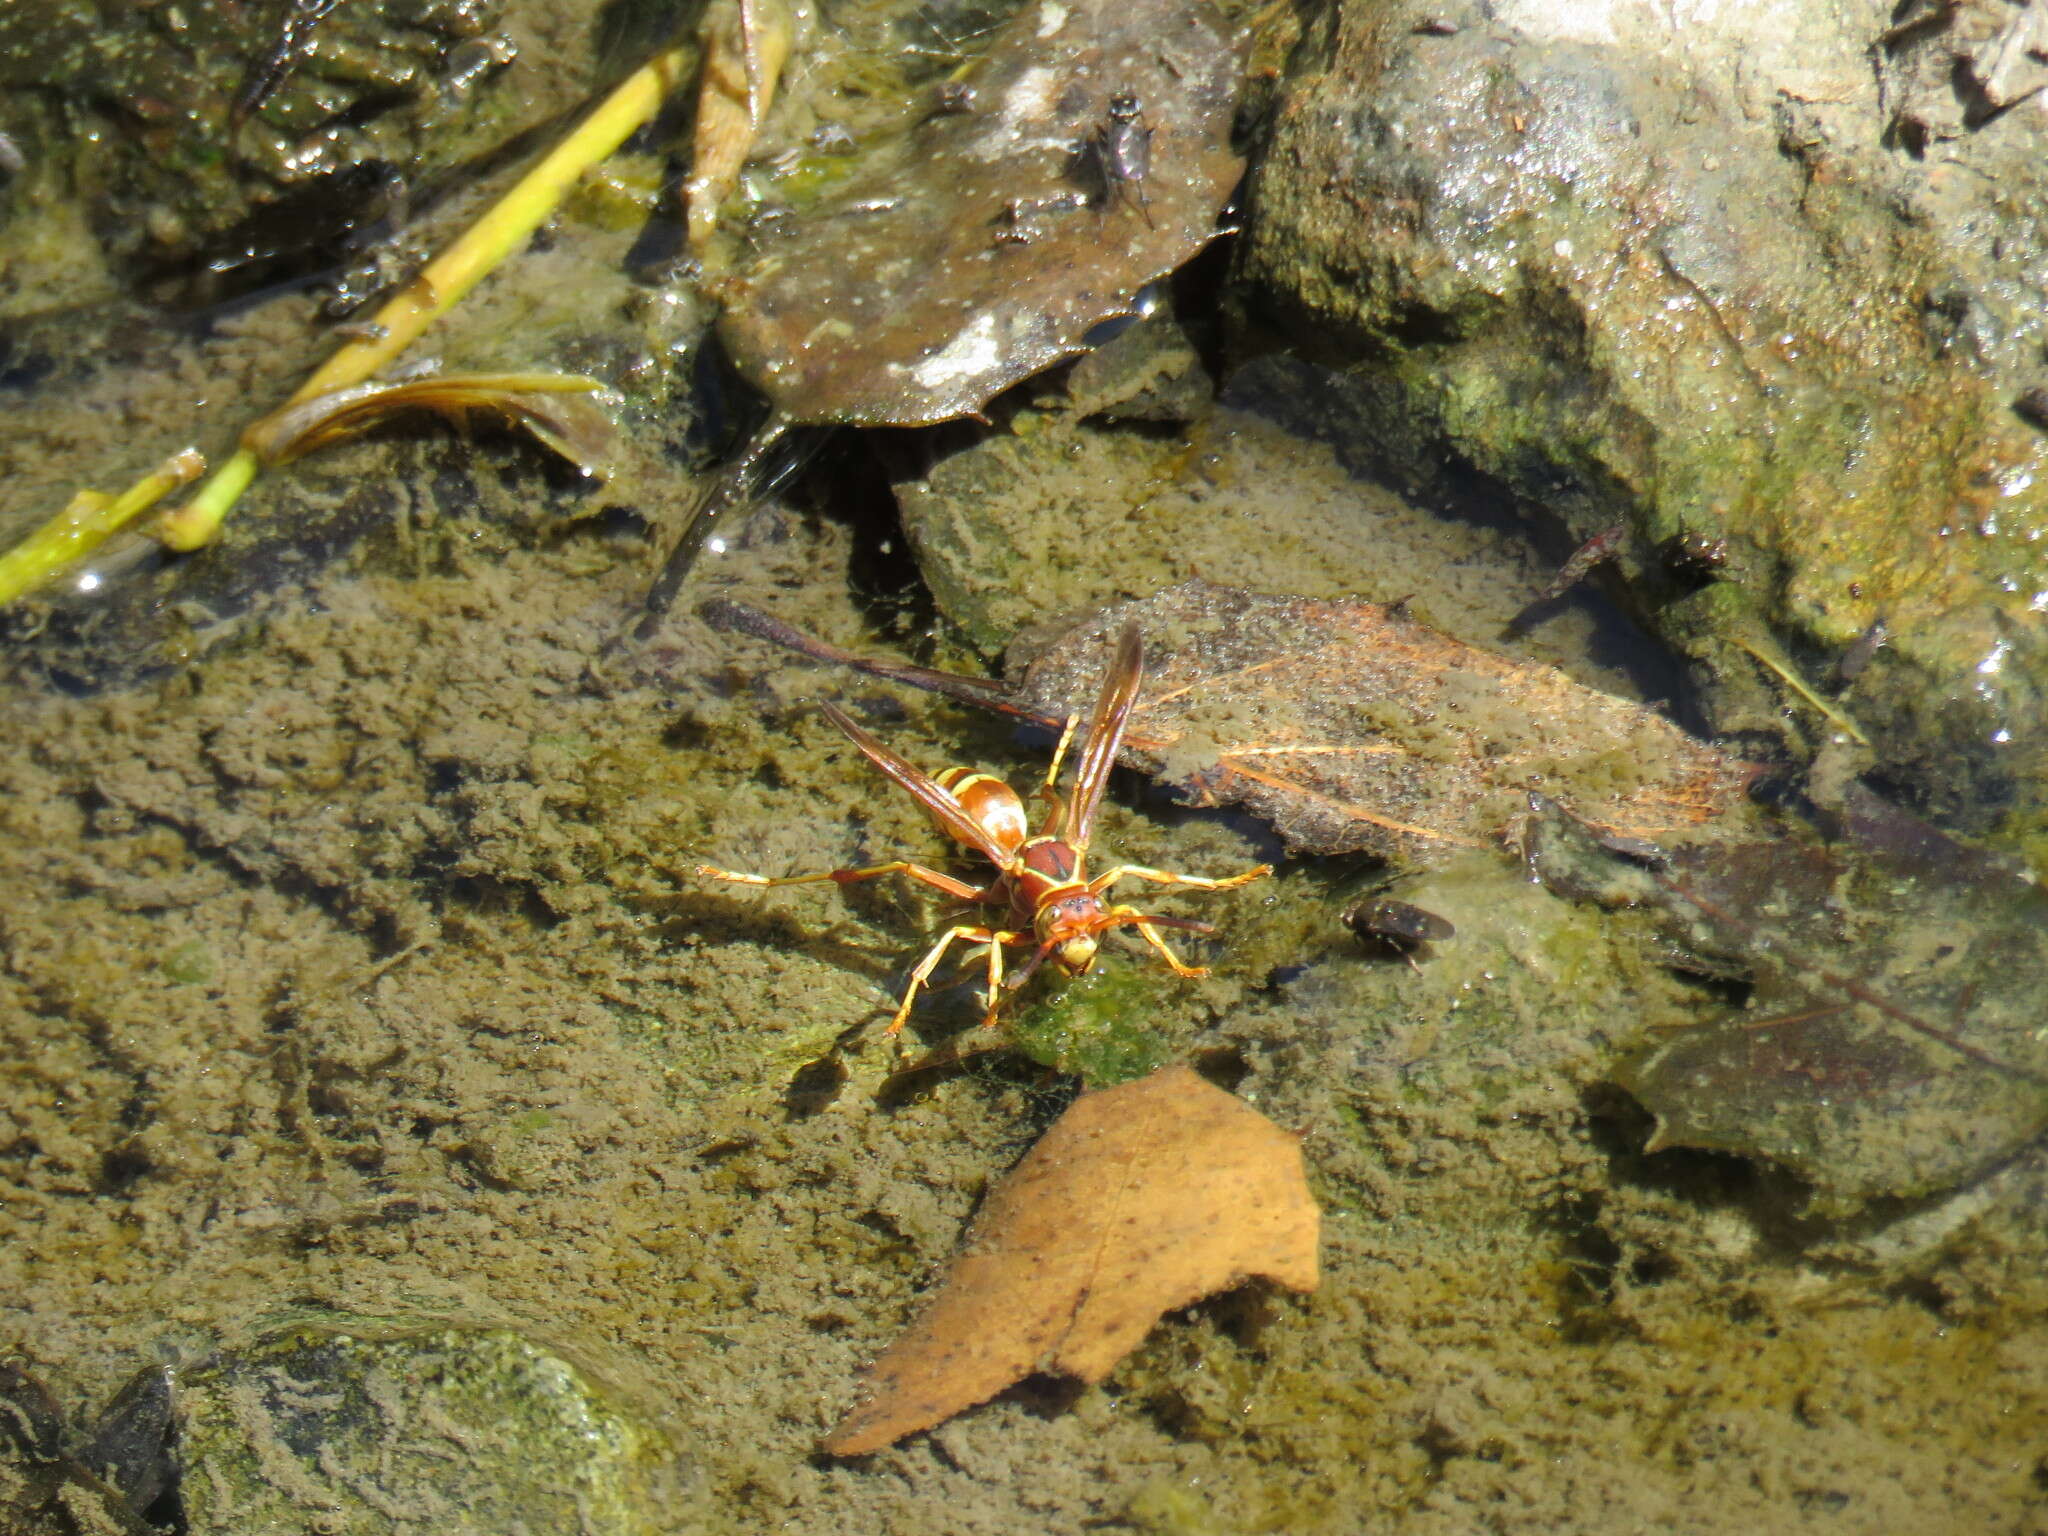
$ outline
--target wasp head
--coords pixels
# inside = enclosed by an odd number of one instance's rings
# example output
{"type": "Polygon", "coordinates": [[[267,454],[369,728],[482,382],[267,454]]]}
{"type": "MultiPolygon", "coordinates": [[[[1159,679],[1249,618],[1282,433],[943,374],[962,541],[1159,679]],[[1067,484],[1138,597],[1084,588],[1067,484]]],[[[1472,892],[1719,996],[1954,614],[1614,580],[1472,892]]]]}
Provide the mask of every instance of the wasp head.
{"type": "Polygon", "coordinates": [[[1038,913],[1035,925],[1040,943],[1054,963],[1068,975],[1081,975],[1090,969],[1098,950],[1100,932],[1111,924],[1097,895],[1085,890],[1046,905],[1038,913]]]}

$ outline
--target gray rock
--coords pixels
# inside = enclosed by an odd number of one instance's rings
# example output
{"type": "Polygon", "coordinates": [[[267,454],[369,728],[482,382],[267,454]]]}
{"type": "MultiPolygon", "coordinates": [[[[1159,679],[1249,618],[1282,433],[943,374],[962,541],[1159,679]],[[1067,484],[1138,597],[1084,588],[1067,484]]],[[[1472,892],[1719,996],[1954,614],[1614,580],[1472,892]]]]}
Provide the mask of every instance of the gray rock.
{"type": "Polygon", "coordinates": [[[629,1416],[575,1364],[509,1330],[444,1328],[405,1332],[364,1319],[362,1332],[299,1323],[178,1376],[174,1395],[183,1507],[190,1536],[295,1536],[314,1529],[332,1536],[390,1536],[396,1532],[489,1533],[493,1536],[632,1536],[674,1528],[672,1453],[656,1433],[629,1416]]]}
{"type": "Polygon", "coordinates": [[[2048,668],[2048,436],[2012,405],[2041,380],[2048,168],[2039,153],[2039,95],[2012,98],[2036,64],[2021,38],[1993,111],[1982,87],[1947,116],[1930,104],[1972,76],[1931,56],[1992,57],[1952,7],[1892,27],[1884,4],[1736,5],[1682,15],[1635,0],[1559,8],[1511,1],[1479,10],[1351,4],[1297,50],[1255,178],[1243,265],[1266,312],[1320,359],[1351,367],[1357,410],[1400,472],[1421,475],[1448,457],[1468,460],[1581,539],[1617,522],[1630,528],[1621,568],[1667,637],[1717,667],[1717,725],[1771,729],[1788,701],[1740,642],[1779,636],[1819,675],[1881,616],[1893,639],[1842,700],[1877,745],[1884,771],[1961,821],[2021,795],[2020,833],[2041,816],[2048,668]],[[1660,557],[1684,539],[1726,551],[1715,582],[1689,588],[1660,557]]]}

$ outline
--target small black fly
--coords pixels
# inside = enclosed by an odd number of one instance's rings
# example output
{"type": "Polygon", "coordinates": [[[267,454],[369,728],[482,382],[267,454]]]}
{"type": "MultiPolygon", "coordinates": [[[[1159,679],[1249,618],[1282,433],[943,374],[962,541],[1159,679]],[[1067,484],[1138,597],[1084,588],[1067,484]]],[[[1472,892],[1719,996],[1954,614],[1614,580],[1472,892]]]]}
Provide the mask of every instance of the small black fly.
{"type": "Polygon", "coordinates": [[[1113,201],[1128,192],[1149,228],[1153,226],[1144,184],[1150,168],[1152,128],[1145,123],[1138,95],[1125,91],[1110,98],[1107,119],[1091,138],[1089,146],[1104,184],[1105,201],[1113,201]]]}

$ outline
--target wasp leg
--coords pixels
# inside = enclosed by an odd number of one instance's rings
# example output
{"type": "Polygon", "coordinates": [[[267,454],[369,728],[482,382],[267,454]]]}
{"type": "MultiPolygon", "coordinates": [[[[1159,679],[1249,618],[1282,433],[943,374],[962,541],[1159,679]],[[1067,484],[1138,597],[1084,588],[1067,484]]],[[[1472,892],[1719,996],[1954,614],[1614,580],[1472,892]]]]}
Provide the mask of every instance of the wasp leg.
{"type": "Polygon", "coordinates": [[[988,1005],[981,1024],[984,1029],[995,1027],[1002,994],[1004,942],[1016,942],[1022,936],[1004,931],[994,931],[988,946],[987,966],[988,972],[988,1005]]]}
{"type": "MultiPolygon", "coordinates": [[[[1016,942],[1018,935],[977,925],[960,924],[947,929],[912,972],[901,1001],[884,1034],[896,1036],[905,1025],[917,994],[948,949],[958,940],[991,944],[992,954],[999,954],[1003,942],[1016,942]]],[[[1000,975],[1000,960],[991,958],[991,971],[1000,975]]]]}
{"type": "MultiPolygon", "coordinates": [[[[1146,942],[1156,949],[1169,967],[1180,977],[1193,978],[1209,975],[1209,968],[1205,966],[1191,966],[1179,959],[1151,922],[1133,913],[1124,920],[1137,929],[1146,942]]],[[[1122,915],[1131,909],[1117,908],[1112,910],[1112,915],[1122,915]]]]}
{"type": "Polygon", "coordinates": [[[696,865],[694,873],[700,877],[759,887],[776,887],[830,880],[843,886],[891,874],[899,874],[961,900],[982,902],[990,899],[990,892],[950,876],[910,862],[900,860],[870,867],[838,869],[797,876],[771,878],[754,874],[732,871],[707,864],[696,865]]]}
{"type": "Polygon", "coordinates": [[[1087,889],[1099,895],[1123,878],[1137,878],[1165,885],[1176,885],[1205,890],[1226,890],[1241,886],[1271,873],[1273,867],[1263,864],[1236,875],[1220,879],[1169,872],[1142,866],[1128,865],[1118,866],[1091,880],[1087,889]]]}
{"type": "Polygon", "coordinates": [[[1042,833],[1051,833],[1063,819],[1065,810],[1063,801],[1057,791],[1057,783],[1066,756],[1078,728],[1080,716],[1070,714],[1067,718],[1045,779],[1036,796],[1047,805],[1048,810],[1041,827],[1042,833]]]}

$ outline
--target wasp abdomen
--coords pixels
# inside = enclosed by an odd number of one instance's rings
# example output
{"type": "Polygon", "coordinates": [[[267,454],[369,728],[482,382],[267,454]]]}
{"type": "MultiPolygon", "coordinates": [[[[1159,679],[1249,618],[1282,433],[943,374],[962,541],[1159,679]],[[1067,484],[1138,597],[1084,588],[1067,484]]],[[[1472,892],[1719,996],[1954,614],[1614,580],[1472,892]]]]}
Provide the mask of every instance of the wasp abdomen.
{"type": "Polygon", "coordinates": [[[1022,801],[1011,786],[998,778],[962,767],[952,767],[935,776],[935,781],[952,796],[966,814],[1005,850],[1015,850],[1029,835],[1028,821],[1022,801]]]}

